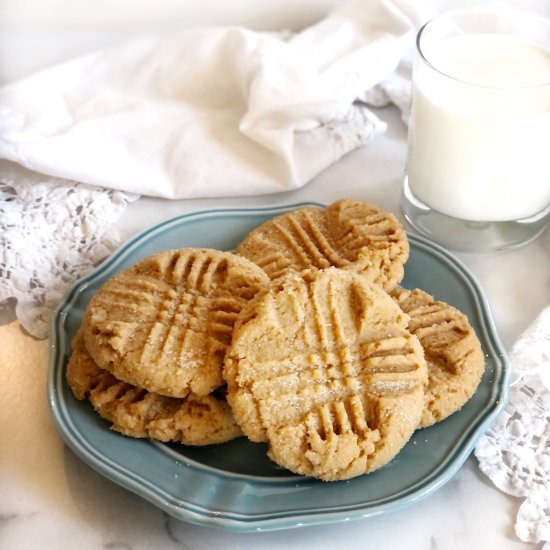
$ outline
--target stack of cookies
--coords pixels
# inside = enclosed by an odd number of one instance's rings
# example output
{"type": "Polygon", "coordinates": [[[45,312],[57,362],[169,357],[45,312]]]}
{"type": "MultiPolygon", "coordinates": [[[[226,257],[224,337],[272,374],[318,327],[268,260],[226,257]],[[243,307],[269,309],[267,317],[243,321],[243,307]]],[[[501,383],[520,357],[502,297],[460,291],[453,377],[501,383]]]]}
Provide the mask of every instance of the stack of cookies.
{"type": "Polygon", "coordinates": [[[268,284],[268,276],[251,261],[230,253],[207,249],[181,249],[162,252],[146,258],[107,281],[94,296],[87,307],[82,323],[73,341],[73,350],[67,369],[67,380],[77,398],[82,399],[87,396],[98,413],[112,423],[112,428],[128,436],[153,438],[163,441],[177,441],[190,445],[203,445],[226,442],[242,434],[226,401],[222,370],[226,352],[231,342],[234,323],[243,307],[268,284]]]}
{"type": "Polygon", "coordinates": [[[274,218],[252,231],[232,253],[203,249],[170,250],[149,257],[109,280],[92,299],[74,341],[67,372],[68,383],[78,399],[88,398],[99,413],[124,435],[201,445],[221,443],[244,434],[253,442],[267,442],[269,458],[291,471],[327,481],[347,479],[376,470],[394,458],[415,430],[439,422],[462,407],[477,389],[485,364],[479,342],[464,313],[418,290],[399,288],[409,251],[406,234],[394,216],[364,202],[341,200],[325,208],[306,207],[274,218]]]}

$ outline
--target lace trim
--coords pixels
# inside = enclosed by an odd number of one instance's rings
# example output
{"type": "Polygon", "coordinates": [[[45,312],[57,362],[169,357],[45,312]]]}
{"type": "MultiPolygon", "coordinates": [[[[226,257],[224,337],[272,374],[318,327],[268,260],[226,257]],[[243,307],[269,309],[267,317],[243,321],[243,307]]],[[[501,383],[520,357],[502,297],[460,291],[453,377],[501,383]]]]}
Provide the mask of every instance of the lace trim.
{"type": "Polygon", "coordinates": [[[521,505],[516,519],[515,530],[518,537],[525,542],[550,541],[550,305],[541,314],[533,324],[521,337],[510,352],[514,379],[510,391],[509,402],[506,409],[478,443],[475,452],[480,468],[499,489],[511,495],[526,498],[521,505]]]}
{"type": "Polygon", "coordinates": [[[113,225],[125,210],[128,203],[138,197],[126,193],[47,177],[14,167],[2,165],[0,180],[0,303],[5,305],[8,300],[16,300],[16,315],[24,328],[33,336],[43,338],[47,336],[49,322],[54,310],[73,283],[88,273],[120,244],[120,237],[113,225]]]}

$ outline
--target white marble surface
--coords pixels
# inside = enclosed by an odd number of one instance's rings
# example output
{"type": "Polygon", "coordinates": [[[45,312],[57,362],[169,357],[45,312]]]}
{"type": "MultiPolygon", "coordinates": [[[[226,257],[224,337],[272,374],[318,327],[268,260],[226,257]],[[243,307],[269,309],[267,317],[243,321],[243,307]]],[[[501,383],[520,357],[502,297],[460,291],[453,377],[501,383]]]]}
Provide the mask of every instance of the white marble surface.
{"type": "MultiPolygon", "coordinates": [[[[57,549],[65,547],[84,549],[175,549],[240,548],[248,544],[259,549],[381,548],[421,550],[477,548],[504,549],[535,548],[516,539],[512,526],[521,500],[503,495],[480,473],[475,458],[470,457],[453,479],[434,494],[402,510],[369,519],[340,524],[250,535],[237,534],[178,522],[145,501],[97,474],[64,446],[49,417],[45,388],[48,343],[25,336],[14,321],[0,327],[0,505],[0,549],[57,549]]],[[[143,198],[130,206],[119,224],[124,238],[173,215],[213,206],[273,205],[306,200],[331,201],[344,196],[368,200],[398,214],[400,185],[404,165],[406,132],[394,109],[384,109],[382,115],[389,123],[389,132],[335,164],[299,191],[250,199],[173,201],[143,198]]],[[[504,253],[459,255],[485,288],[504,346],[508,348],[550,300],[550,229],[537,240],[524,248],[504,253]]],[[[276,10],[274,2],[267,2],[280,25],[307,22],[337,2],[305,2],[294,20],[276,10]]],[[[30,11],[27,20],[14,8],[4,24],[13,29],[19,25],[31,30],[31,0],[19,4],[30,11]]],[[[27,49],[19,59],[33,59],[32,69],[59,54],[57,43],[38,60],[27,49]]],[[[44,32],[51,31],[46,9],[32,24],[44,32]]],[[[260,14],[246,14],[241,2],[232,2],[241,6],[241,17],[261,27],[260,14]]],[[[74,31],[76,14],[68,13],[62,23],[74,31]]],[[[96,45],[103,35],[82,23],[95,38],[89,42],[96,45]]],[[[156,26],[166,26],[167,14],[153,19],[156,26]]],[[[111,27],[108,31],[92,17],[113,42],[117,40],[111,27]]],[[[73,4],[50,0],[51,5],[64,6],[71,12],[73,4]]],[[[157,4],[173,10],[176,3],[165,0],[157,4]]],[[[293,10],[293,3],[281,2],[279,10],[293,10]]],[[[130,18],[135,28],[145,25],[143,19],[130,18]]],[[[82,46],[69,41],[77,52],[82,46]]],[[[199,14],[199,2],[191,2],[199,14]]],[[[208,21],[195,15],[200,24],[208,21]]],[[[3,6],[18,5],[12,0],[3,6]]]]}

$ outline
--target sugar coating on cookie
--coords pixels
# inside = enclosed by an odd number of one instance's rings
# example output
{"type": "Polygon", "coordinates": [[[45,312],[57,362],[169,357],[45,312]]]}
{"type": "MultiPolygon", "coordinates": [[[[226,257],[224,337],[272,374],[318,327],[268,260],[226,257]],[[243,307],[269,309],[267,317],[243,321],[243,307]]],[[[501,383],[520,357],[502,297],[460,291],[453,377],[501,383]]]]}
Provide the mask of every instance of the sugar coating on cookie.
{"type": "Polygon", "coordinates": [[[185,248],[165,251],[146,258],[108,280],[97,292],[88,305],[84,319],[86,348],[98,366],[108,371],[120,380],[159,394],[175,397],[183,397],[189,393],[207,395],[223,384],[222,369],[225,352],[230,344],[234,323],[243,306],[268,284],[268,277],[258,266],[246,259],[231,253],[208,249],[185,248]]]}
{"type": "Polygon", "coordinates": [[[426,390],[426,403],[419,427],[427,427],[446,418],[461,408],[472,396],[479,385],[485,366],[484,357],[479,340],[466,315],[445,302],[439,301],[420,289],[411,290],[397,289],[391,294],[399,305],[410,317],[409,330],[418,337],[422,345],[428,366],[429,381],[426,390]]]}
{"type": "Polygon", "coordinates": [[[112,429],[130,437],[139,438],[150,438],[166,442],[170,441],[179,442],[189,445],[206,445],[226,442],[243,434],[234,419],[229,406],[225,400],[214,395],[200,396],[189,394],[184,398],[174,398],[152,393],[116,379],[113,375],[97,366],[86,350],[82,333],[80,329],[73,340],[72,351],[66,374],[68,384],[77,399],[82,400],[87,397],[99,415],[112,423],[112,429]]]}
{"type": "Polygon", "coordinates": [[[394,216],[366,202],[343,199],[332,204],[326,208],[306,207],[294,210],[271,219],[249,233],[237,248],[235,252],[259,264],[273,280],[290,270],[323,269],[331,266],[363,273],[390,292],[401,281],[409,252],[408,238],[401,225],[394,216]]]}
{"type": "Polygon", "coordinates": [[[233,341],[226,357],[224,375],[228,384],[228,399],[238,424],[252,441],[268,441],[270,458],[293,472],[329,481],[349,478],[375,470],[390,461],[406,443],[417,426],[424,406],[423,390],[428,377],[420,341],[407,330],[408,317],[382,288],[372,283],[363,275],[334,268],[291,274],[274,282],[268,291],[258,296],[244,308],[235,327],[233,341]]]}

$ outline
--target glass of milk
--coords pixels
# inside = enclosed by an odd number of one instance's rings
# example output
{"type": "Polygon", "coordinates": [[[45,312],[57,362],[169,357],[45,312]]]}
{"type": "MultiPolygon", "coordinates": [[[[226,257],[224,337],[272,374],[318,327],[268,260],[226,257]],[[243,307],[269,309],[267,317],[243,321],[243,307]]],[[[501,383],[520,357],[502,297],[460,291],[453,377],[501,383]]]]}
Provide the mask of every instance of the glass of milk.
{"type": "Polygon", "coordinates": [[[550,218],[550,21],[524,12],[486,9],[444,14],[428,22],[418,33],[413,68],[413,97],[409,131],[407,167],[403,190],[402,211],[411,225],[440,244],[457,250],[474,251],[501,250],[525,244],[539,235],[550,218]]]}

